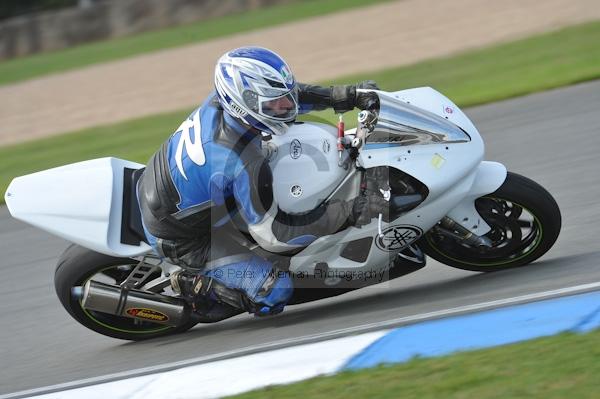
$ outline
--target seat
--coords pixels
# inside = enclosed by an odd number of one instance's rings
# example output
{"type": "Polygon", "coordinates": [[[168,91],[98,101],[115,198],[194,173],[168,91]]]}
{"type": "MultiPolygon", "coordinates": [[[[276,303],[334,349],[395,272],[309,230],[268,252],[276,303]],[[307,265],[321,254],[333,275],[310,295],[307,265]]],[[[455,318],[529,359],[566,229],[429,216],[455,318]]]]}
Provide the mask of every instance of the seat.
{"type": "Polygon", "coordinates": [[[138,169],[124,168],[123,205],[121,231],[121,243],[129,245],[140,245],[141,242],[148,242],[143,228],[141,214],[137,198],[137,184],[144,172],[145,168],[138,169]]]}

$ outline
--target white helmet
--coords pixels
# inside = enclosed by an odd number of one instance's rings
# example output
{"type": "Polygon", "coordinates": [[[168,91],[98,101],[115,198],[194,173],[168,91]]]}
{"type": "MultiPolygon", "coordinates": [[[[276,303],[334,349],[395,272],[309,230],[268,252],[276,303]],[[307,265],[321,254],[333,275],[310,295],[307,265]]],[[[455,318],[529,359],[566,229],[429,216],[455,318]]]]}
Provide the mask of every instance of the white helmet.
{"type": "Polygon", "coordinates": [[[220,58],[216,65],[215,72],[215,86],[219,101],[225,111],[249,125],[264,132],[277,135],[281,135],[285,133],[290,122],[294,121],[298,113],[298,97],[295,79],[287,63],[278,55],[272,51],[259,47],[243,47],[228,52],[220,58]]]}

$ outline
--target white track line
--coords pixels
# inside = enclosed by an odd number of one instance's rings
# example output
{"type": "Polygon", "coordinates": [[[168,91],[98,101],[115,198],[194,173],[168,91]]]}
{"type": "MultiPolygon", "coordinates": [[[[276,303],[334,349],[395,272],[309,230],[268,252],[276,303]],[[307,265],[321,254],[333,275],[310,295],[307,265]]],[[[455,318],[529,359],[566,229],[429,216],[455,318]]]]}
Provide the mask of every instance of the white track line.
{"type": "Polygon", "coordinates": [[[398,318],[315,334],[281,340],[269,343],[251,346],[211,355],[122,372],[38,388],[8,394],[0,395],[0,399],[12,399],[55,392],[96,384],[167,371],[193,365],[211,362],[271,350],[331,339],[403,325],[433,319],[492,309],[504,306],[519,304],[600,289],[600,282],[594,282],[580,285],[480,303],[441,310],[398,318]]]}

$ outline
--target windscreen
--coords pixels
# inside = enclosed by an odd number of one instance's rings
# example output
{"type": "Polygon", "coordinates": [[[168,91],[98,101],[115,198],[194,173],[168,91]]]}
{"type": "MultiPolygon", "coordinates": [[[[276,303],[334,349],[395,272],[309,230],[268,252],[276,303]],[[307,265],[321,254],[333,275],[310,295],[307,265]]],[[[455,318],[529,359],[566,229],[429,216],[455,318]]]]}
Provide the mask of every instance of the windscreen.
{"type": "Polygon", "coordinates": [[[442,117],[433,113],[405,102],[385,93],[378,92],[380,107],[377,122],[372,132],[367,138],[367,142],[392,142],[403,145],[424,144],[431,144],[447,142],[467,142],[471,140],[468,134],[458,126],[442,117]]]}

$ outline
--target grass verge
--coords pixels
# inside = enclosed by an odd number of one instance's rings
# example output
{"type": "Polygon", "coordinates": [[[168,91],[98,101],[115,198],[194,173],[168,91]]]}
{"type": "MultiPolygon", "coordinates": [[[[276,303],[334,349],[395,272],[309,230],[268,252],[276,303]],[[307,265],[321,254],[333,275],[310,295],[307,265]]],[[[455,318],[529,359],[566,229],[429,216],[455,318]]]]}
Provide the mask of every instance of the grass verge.
{"type": "Polygon", "coordinates": [[[346,398],[361,399],[379,398],[428,399],[438,398],[453,399],[502,399],[506,398],[589,399],[600,397],[600,329],[587,334],[564,334],[496,348],[465,352],[438,358],[414,359],[404,364],[385,366],[353,372],[346,372],[328,377],[320,377],[290,385],[270,387],[234,397],[240,399],[297,398],[326,399],[346,398]]]}
{"type": "Polygon", "coordinates": [[[189,111],[162,114],[111,125],[91,128],[80,131],[11,146],[0,148],[0,189],[3,194],[13,177],[53,167],[84,160],[110,156],[146,163],[149,158],[171,131],[188,115],[189,111]]]}
{"type": "MultiPolygon", "coordinates": [[[[432,60],[414,65],[343,78],[338,82],[353,82],[368,78],[375,79],[383,89],[393,90],[424,85],[432,86],[445,94],[460,106],[478,104],[593,79],[600,78],[600,22],[595,22],[524,40],[441,59],[432,60]]],[[[92,158],[114,156],[144,163],[190,111],[192,107],[185,111],[163,114],[112,125],[88,129],[60,136],[0,148],[0,191],[4,192],[8,184],[13,177],[64,164],[92,158]]],[[[335,117],[331,111],[310,116],[306,119],[325,119],[333,122],[335,117]]],[[[346,117],[347,123],[353,119],[351,115],[346,117]]]]}
{"type": "Polygon", "coordinates": [[[48,74],[55,73],[159,50],[203,41],[219,37],[282,24],[315,16],[324,15],[346,9],[365,6],[391,0],[295,0],[293,3],[254,10],[167,29],[143,33],[133,36],[92,43],[54,52],[43,53],[7,61],[0,63],[0,85],[16,82],[48,74]]]}
{"type": "Polygon", "coordinates": [[[408,66],[344,77],[336,82],[358,81],[375,78],[382,88],[397,90],[408,87],[431,86],[444,93],[462,106],[469,106],[527,94],[557,87],[600,78],[600,20],[591,23],[570,27],[557,31],[454,56],[429,60],[408,66]]]}

